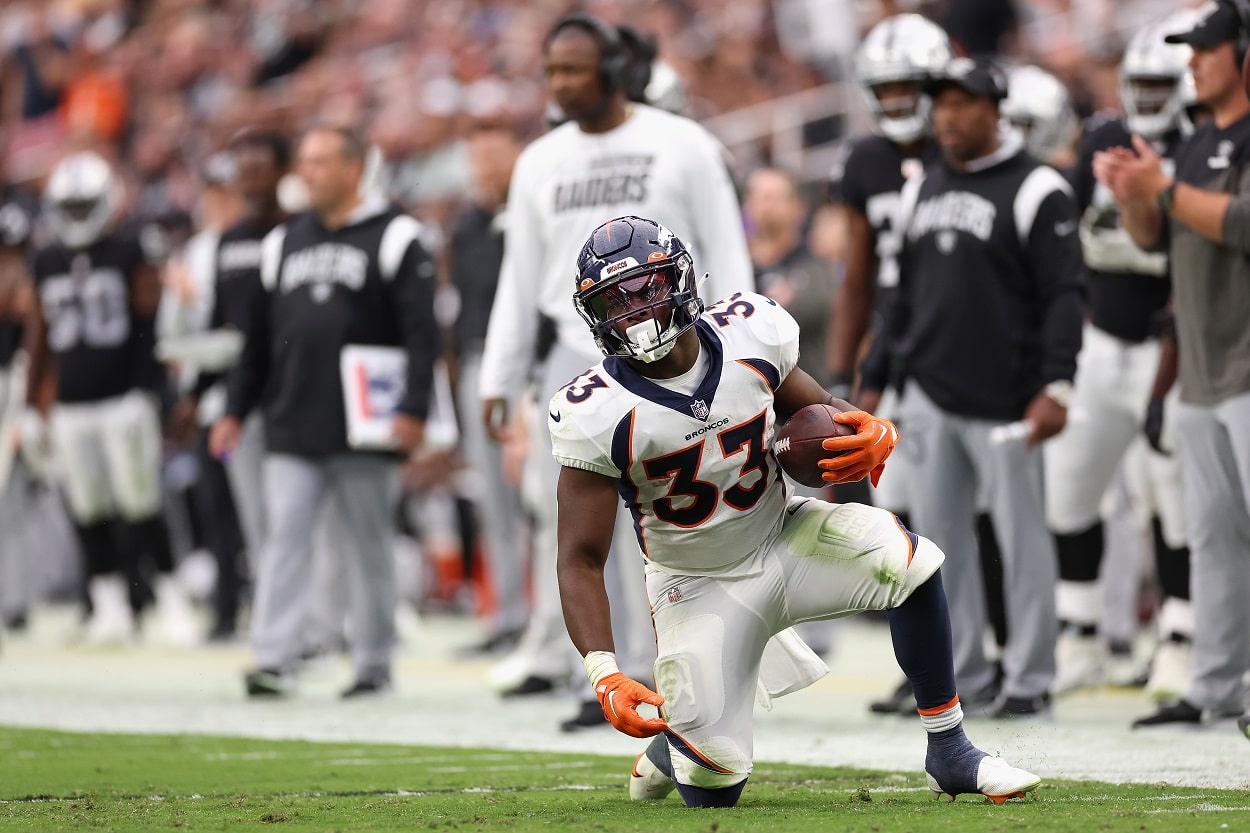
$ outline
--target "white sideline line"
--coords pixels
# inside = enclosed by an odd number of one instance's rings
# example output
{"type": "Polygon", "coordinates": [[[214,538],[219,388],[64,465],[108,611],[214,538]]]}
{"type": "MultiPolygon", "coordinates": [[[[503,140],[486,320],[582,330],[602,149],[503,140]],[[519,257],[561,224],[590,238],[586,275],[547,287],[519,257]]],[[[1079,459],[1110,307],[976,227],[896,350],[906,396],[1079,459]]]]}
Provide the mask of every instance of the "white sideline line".
{"type": "MultiPolygon", "coordinates": [[[[471,787],[454,790],[363,792],[326,793],[320,792],[273,794],[265,797],[274,800],[297,798],[340,798],[357,796],[374,798],[381,797],[426,797],[442,795],[536,792],[560,792],[564,791],[581,792],[623,788],[618,784],[584,785],[569,784],[554,786],[505,788],[471,787]]],[[[10,805],[70,803],[86,800],[88,795],[73,797],[63,797],[19,799],[0,799],[0,805],[10,805]]],[[[188,801],[219,798],[223,796],[205,796],[198,793],[186,796],[172,796],[152,795],[147,797],[148,801],[158,802],[176,800],[188,801]]]]}

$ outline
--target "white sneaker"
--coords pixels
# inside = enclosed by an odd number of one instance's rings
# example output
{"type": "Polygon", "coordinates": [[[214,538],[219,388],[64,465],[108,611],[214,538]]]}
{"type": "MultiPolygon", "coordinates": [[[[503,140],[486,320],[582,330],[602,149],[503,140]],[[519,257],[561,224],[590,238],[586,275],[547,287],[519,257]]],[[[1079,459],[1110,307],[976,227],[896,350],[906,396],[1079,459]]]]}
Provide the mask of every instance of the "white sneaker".
{"type": "Polygon", "coordinates": [[[156,577],[153,589],[156,601],[156,611],[162,640],[176,647],[191,647],[201,642],[201,629],[194,610],[186,593],[173,575],[163,574],[156,577]]]}
{"type": "Polygon", "coordinates": [[[96,646],[125,644],[133,639],[135,632],[135,623],[129,600],[125,578],[117,574],[93,576],[87,588],[92,605],[92,614],[84,625],[83,639],[86,644],[96,646]]]}
{"type": "MultiPolygon", "coordinates": [[[[1025,770],[1012,766],[1000,758],[986,755],[979,763],[977,774],[977,791],[996,804],[1002,804],[1012,798],[1025,798],[1026,794],[1037,789],[1041,782],[1040,777],[1025,770]]],[[[944,789],[932,775],[926,772],[926,779],[929,787],[938,799],[954,800],[955,796],[944,789]]]]}
{"type": "Polygon", "coordinates": [[[637,758],[631,774],[629,785],[630,796],[631,800],[657,800],[666,798],[675,787],[671,778],[663,774],[647,756],[645,750],[637,758]]]}
{"type": "Polygon", "coordinates": [[[1152,661],[1150,672],[1146,687],[1147,694],[1157,702],[1175,701],[1184,697],[1188,693],[1192,647],[1191,643],[1164,640],[1159,645],[1152,661]]]}
{"type": "Polygon", "coordinates": [[[1096,637],[1087,637],[1061,632],[1056,647],[1056,674],[1052,689],[1053,695],[1061,695],[1078,689],[1099,686],[1105,682],[1109,665],[1109,652],[1105,644],[1096,637]]]}

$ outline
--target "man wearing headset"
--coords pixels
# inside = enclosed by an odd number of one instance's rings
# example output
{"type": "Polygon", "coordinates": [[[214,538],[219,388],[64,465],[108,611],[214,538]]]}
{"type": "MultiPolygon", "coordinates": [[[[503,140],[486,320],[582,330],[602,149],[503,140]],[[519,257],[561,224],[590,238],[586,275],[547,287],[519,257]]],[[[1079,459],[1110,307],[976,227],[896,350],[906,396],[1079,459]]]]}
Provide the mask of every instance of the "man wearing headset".
{"type": "MultiPolygon", "coordinates": [[[[1140,247],[1170,252],[1175,322],[1179,345],[1180,400],[1173,412],[1185,483],[1184,506],[1191,545],[1191,591],[1195,635],[1187,696],[1134,723],[1134,727],[1197,724],[1242,714],[1246,692],[1244,677],[1250,665],[1250,511],[1250,327],[1250,161],[1250,106],[1241,72],[1250,46],[1250,5],[1242,0],[1211,3],[1193,29],[1168,36],[1167,42],[1190,44],[1197,102],[1211,109],[1213,119],[1196,130],[1177,152],[1174,177],[1165,172],[1159,156],[1141,136],[1132,137],[1133,148],[1113,147],[1094,156],[1094,175],[1114,194],[1125,227],[1140,247]]],[[[1250,719],[1241,717],[1242,732],[1250,733],[1250,719]]]]}
{"type": "MultiPolygon", "coordinates": [[[[573,15],[558,22],[545,39],[544,60],[548,92],[568,120],[528,146],[517,162],[509,188],[503,261],[484,346],[479,387],[487,430],[495,440],[502,439],[508,412],[532,374],[540,313],[555,321],[556,341],[538,381],[538,402],[542,402],[597,359],[600,353],[572,304],[568,272],[588,234],[607,217],[632,214],[654,218],[685,239],[710,274],[704,296],[718,298],[754,287],[735,191],[719,143],[695,122],[627,99],[628,54],[617,31],[593,18],[573,15]]],[[[537,421],[530,465],[542,467],[543,499],[537,500],[534,539],[534,611],[515,658],[513,695],[544,691],[570,678],[578,659],[565,631],[556,587],[555,486],[558,475],[546,426],[537,421]]],[[[656,654],[632,524],[618,521],[613,606],[620,658],[637,673],[646,673],[656,654]]],[[[580,713],[562,728],[607,724],[588,687],[580,713]]]]}

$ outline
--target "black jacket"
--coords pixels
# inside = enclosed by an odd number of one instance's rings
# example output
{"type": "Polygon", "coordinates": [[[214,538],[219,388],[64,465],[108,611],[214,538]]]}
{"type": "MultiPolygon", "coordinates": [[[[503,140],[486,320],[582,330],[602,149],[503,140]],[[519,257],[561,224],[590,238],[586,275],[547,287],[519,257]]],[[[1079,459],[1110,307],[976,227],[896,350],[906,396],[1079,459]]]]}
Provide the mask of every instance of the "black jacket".
{"type": "MultiPolygon", "coordinates": [[[[961,173],[940,161],[906,184],[899,213],[905,234],[900,255],[900,290],[887,317],[892,343],[898,343],[905,372],[940,408],[955,414],[1004,422],[1020,419],[1032,398],[1050,381],[1073,379],[1080,344],[1085,290],[1075,203],[1070,186],[1059,173],[1024,153],[1018,132],[1005,132],[999,150],[961,173]]],[[[865,367],[865,387],[883,388],[885,367],[865,367]]]]}
{"type": "Polygon", "coordinates": [[[393,205],[375,199],[360,206],[344,227],[329,232],[311,212],[298,215],[266,235],[262,244],[261,271],[262,287],[250,312],[243,355],[229,376],[227,412],[240,419],[258,405],[264,408],[267,446],[271,452],[318,458],[348,450],[339,354],[346,345],[402,346],[408,353],[407,389],[399,411],[424,419],[428,410],[433,367],[441,343],[433,311],[434,265],[419,240],[420,224],[393,205]]]}

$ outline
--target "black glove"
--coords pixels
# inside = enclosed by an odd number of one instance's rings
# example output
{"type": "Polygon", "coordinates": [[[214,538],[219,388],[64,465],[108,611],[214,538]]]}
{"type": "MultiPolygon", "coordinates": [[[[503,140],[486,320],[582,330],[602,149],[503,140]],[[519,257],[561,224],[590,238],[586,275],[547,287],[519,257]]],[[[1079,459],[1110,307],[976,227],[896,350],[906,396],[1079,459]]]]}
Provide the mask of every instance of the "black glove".
{"type": "Polygon", "coordinates": [[[1161,439],[1164,417],[1164,400],[1159,397],[1152,397],[1148,406],[1143,426],[1143,431],[1151,448],[1156,452],[1166,456],[1170,456],[1170,452],[1164,449],[1161,444],[1161,439]]]}

